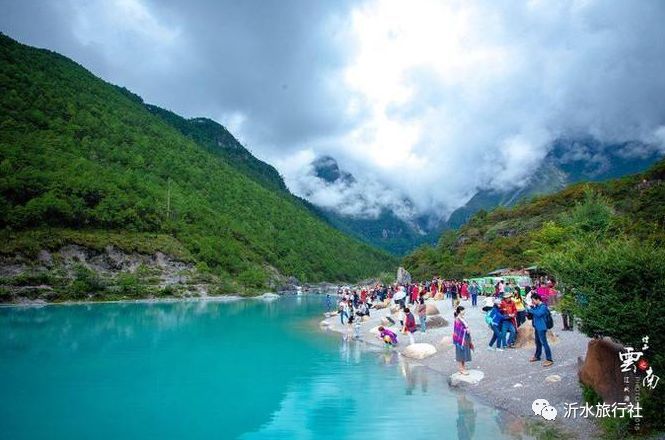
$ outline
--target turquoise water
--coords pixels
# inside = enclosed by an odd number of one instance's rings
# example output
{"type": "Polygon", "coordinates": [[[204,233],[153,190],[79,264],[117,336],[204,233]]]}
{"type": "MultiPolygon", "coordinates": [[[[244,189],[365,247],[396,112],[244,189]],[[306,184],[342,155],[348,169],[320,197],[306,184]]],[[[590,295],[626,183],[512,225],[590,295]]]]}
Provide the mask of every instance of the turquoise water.
{"type": "Polygon", "coordinates": [[[272,302],[252,300],[225,302],[134,303],[0,308],[0,439],[131,439],[298,438],[308,439],[381,438],[502,438],[506,423],[499,412],[449,390],[443,378],[402,360],[399,356],[320,331],[317,325],[324,307],[319,296],[282,298],[272,302]]]}

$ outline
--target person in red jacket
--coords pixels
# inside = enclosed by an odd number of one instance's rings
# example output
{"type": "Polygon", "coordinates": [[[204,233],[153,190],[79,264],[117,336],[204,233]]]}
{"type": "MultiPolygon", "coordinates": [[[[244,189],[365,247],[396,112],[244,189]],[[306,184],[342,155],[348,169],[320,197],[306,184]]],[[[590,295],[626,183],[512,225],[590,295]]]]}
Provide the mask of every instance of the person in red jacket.
{"type": "Polygon", "coordinates": [[[468,285],[466,281],[464,281],[461,286],[460,291],[461,295],[464,300],[468,300],[469,298],[469,296],[468,285]]]}
{"type": "Polygon", "coordinates": [[[404,311],[405,315],[404,326],[403,332],[408,334],[411,345],[415,342],[414,340],[413,333],[415,333],[417,329],[416,321],[414,316],[412,312],[411,312],[409,308],[405,308],[404,311]]]}
{"type": "Polygon", "coordinates": [[[419,294],[419,286],[416,284],[414,284],[410,293],[410,303],[413,304],[417,302],[419,294]]]}
{"type": "Polygon", "coordinates": [[[517,320],[516,322],[517,309],[515,304],[512,299],[512,292],[505,292],[503,295],[503,299],[499,306],[501,313],[505,317],[502,323],[501,336],[501,340],[504,344],[505,347],[514,348],[516,336],[517,320]],[[510,333],[508,340],[505,339],[506,333],[510,333]]]}

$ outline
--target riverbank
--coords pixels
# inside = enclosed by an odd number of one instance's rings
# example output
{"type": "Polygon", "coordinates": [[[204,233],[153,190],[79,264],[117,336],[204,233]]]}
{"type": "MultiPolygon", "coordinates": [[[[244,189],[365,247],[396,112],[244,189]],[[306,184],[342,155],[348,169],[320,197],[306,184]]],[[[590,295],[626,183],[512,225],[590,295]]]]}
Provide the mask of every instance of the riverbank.
{"type": "Polygon", "coordinates": [[[263,294],[251,296],[241,295],[230,295],[212,296],[192,297],[180,298],[182,297],[160,298],[124,299],[120,300],[90,301],[62,301],[58,302],[32,301],[26,301],[18,303],[0,303],[0,307],[39,307],[65,305],[82,305],[105,304],[150,304],[200,302],[221,302],[233,302],[243,300],[254,300],[273,301],[285,295],[268,292],[263,294]]]}
{"type": "MultiPolygon", "coordinates": [[[[554,428],[562,434],[561,438],[591,439],[600,437],[601,432],[591,420],[579,418],[564,418],[565,410],[564,403],[579,403],[583,400],[577,376],[577,359],[585,356],[589,338],[576,331],[560,331],[561,320],[558,315],[554,316],[556,341],[551,344],[555,364],[545,369],[539,362],[528,362],[535,350],[531,344],[522,348],[508,349],[502,352],[486,350],[492,333],[484,322],[484,314],[480,307],[472,308],[469,301],[463,301],[475,346],[468,369],[481,371],[485,376],[476,384],[461,384],[457,386],[488,404],[521,418],[526,424],[539,426],[546,430],[554,428]],[[556,421],[547,421],[533,413],[531,406],[535,399],[545,399],[558,410],[556,421]]],[[[447,377],[457,372],[452,335],[453,309],[450,301],[429,299],[427,303],[435,306],[449,324],[444,327],[427,329],[426,333],[417,332],[414,337],[416,343],[429,343],[437,349],[436,353],[423,359],[412,359],[413,363],[427,367],[447,377]]],[[[386,317],[392,317],[397,323],[390,328],[397,333],[400,343],[395,349],[403,356],[409,341],[408,336],[397,332],[399,323],[396,315],[392,315],[389,308],[372,311],[370,319],[362,322],[360,328],[361,339],[370,344],[380,346],[384,344],[370,331],[384,322],[386,317]]],[[[320,322],[324,329],[353,336],[354,328],[340,323],[339,316],[332,316],[320,322]]]]}

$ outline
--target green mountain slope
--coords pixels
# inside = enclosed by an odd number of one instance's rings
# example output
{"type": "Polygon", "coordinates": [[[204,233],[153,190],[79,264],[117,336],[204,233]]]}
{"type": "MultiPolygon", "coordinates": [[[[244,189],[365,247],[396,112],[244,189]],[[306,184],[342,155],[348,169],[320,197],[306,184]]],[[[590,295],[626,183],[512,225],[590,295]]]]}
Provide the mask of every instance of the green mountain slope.
{"type": "Polygon", "coordinates": [[[198,118],[186,119],[174,113],[156,106],[147,104],[146,106],[150,112],[158,116],[186,136],[215,154],[219,155],[224,158],[226,162],[268,189],[289,193],[283,180],[275,168],[253,156],[226,128],[216,122],[206,118],[198,118]]]}
{"type": "Polygon", "coordinates": [[[568,185],[585,181],[604,181],[643,171],[661,158],[663,154],[646,148],[640,154],[634,155],[635,143],[631,142],[620,144],[604,144],[591,138],[573,140],[559,139],[554,144],[542,164],[526,181],[525,185],[519,188],[501,191],[493,190],[480,190],[463,206],[455,210],[446,221],[441,224],[441,230],[458,228],[464,224],[477,212],[481,210],[489,211],[499,206],[507,207],[512,206],[519,202],[537,196],[549,194],[559,191],[568,185]]]}
{"type": "Polygon", "coordinates": [[[417,277],[427,277],[440,274],[457,277],[485,274],[493,270],[504,267],[520,268],[540,263],[540,257],[553,237],[565,238],[577,216],[583,215],[586,208],[592,213],[597,203],[590,199],[600,198],[611,212],[612,229],[607,236],[624,236],[661,244],[665,243],[665,161],[661,161],[646,172],[601,183],[581,183],[570,186],[556,193],[521,202],[512,208],[500,207],[490,212],[480,211],[458,230],[449,230],[441,236],[436,246],[423,246],[404,258],[403,265],[417,277]]]}
{"type": "Polygon", "coordinates": [[[377,218],[358,218],[347,216],[343,216],[331,210],[322,210],[328,221],[338,229],[356,237],[369,244],[387,251],[394,255],[403,255],[412,250],[420,244],[428,240],[431,236],[418,233],[414,228],[385,208],[377,218]]]}
{"type": "MultiPolygon", "coordinates": [[[[51,231],[84,230],[94,235],[97,230],[113,231],[131,238],[141,234],[173,237],[192,259],[220,276],[230,276],[246,285],[260,287],[274,270],[309,281],[357,279],[390,269],[395,261],[384,253],[351,239],[323,222],[287,193],[273,168],[257,166],[245,149],[224,156],[210,151],[218,140],[229,149],[237,143],[227,131],[221,132],[207,120],[201,120],[210,130],[210,137],[187,136],[187,127],[176,129],[178,115],[153,114],[136,95],[102,81],[72,61],[55,53],[22,45],[3,35],[0,39],[0,225],[4,245],[1,251],[15,250],[22,234],[35,229],[51,231]],[[240,160],[246,163],[244,172],[237,172],[240,160]]],[[[132,239],[115,241],[116,245],[132,248],[132,239]]]]}

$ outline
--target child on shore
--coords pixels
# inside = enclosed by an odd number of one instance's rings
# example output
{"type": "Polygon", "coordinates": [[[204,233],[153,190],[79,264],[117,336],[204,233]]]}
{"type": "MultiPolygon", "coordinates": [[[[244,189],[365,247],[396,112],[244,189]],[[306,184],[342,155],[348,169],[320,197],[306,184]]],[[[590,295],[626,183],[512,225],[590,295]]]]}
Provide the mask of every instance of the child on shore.
{"type": "Polygon", "coordinates": [[[381,326],[378,328],[379,334],[379,338],[384,341],[386,347],[392,347],[398,344],[398,340],[396,334],[390,330],[381,326]]]}

